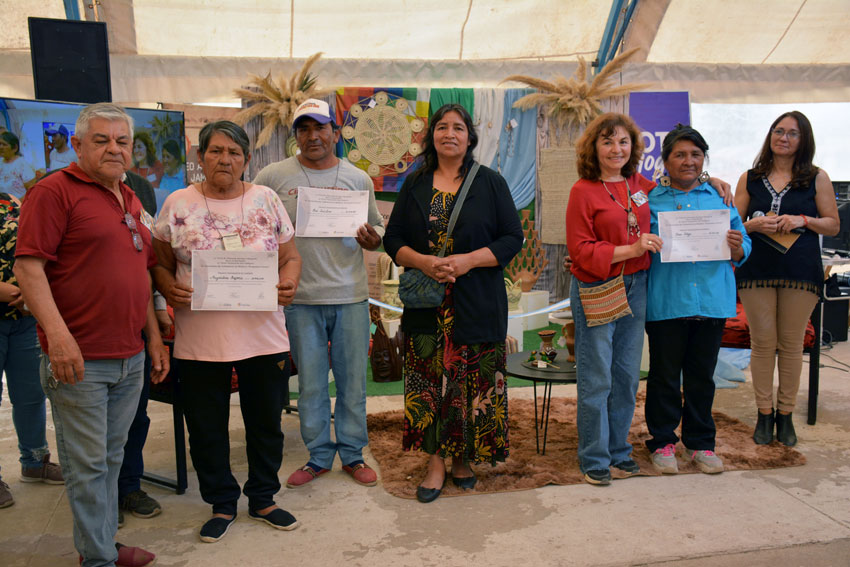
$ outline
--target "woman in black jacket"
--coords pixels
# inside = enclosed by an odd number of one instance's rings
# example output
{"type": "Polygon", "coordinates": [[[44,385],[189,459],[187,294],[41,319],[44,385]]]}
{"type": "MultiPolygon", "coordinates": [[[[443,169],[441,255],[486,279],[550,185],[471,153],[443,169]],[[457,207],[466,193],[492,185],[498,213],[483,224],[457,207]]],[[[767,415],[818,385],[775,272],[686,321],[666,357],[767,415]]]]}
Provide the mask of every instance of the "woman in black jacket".
{"type": "Polygon", "coordinates": [[[398,265],[418,269],[435,280],[447,283],[445,297],[440,307],[404,310],[401,323],[405,338],[405,414],[403,446],[405,450],[423,450],[431,455],[424,480],[417,490],[417,498],[423,503],[437,499],[446,480],[445,458],[452,457],[452,480],[459,488],[473,488],[476,480],[469,463],[504,461],[508,454],[508,436],[505,346],[507,323],[507,300],[501,271],[522,247],[523,233],[506,181],[497,173],[482,166],[471,184],[443,258],[436,256],[443,244],[454,199],[473,163],[472,153],[478,141],[469,113],[459,104],[447,104],[434,113],[425,139],[421,167],[404,181],[384,236],[384,248],[398,265]]]}

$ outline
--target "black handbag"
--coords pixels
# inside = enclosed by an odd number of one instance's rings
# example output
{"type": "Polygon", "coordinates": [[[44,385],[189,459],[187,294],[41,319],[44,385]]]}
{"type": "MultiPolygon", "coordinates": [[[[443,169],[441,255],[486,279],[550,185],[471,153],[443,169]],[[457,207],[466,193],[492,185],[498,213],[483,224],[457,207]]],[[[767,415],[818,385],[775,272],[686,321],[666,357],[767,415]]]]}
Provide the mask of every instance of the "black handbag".
{"type": "MultiPolygon", "coordinates": [[[[399,277],[399,286],[398,295],[405,307],[414,308],[434,308],[441,304],[445,296],[446,284],[430,277],[420,270],[413,268],[407,268],[399,277]]],[[[442,257],[445,253],[447,243],[453,229],[469,188],[480,166],[477,162],[474,162],[459,192],[448,223],[446,238],[440,251],[437,256],[442,257]]]]}

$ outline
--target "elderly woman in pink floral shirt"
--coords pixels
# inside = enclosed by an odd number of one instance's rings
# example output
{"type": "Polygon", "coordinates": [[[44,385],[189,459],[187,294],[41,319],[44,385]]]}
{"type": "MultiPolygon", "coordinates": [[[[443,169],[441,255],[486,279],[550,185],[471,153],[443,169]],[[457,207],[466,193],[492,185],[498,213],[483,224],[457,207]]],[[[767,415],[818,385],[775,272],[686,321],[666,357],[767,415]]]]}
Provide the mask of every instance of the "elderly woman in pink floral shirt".
{"type": "Polygon", "coordinates": [[[158,216],[153,232],[159,264],[154,270],[155,284],[174,308],[176,333],[174,351],[189,433],[190,451],[204,501],[212,505],[213,516],[200,530],[200,540],[211,543],[221,539],[235,520],[240,487],[230,471],[228,424],[232,369],[238,376],[242,415],[245,424],[249,473],[243,490],[249,501],[249,516],[282,530],[294,529],[299,524],[290,513],[276,506],[273,498],[280,488],[278,473],[282,461],[283,435],[280,425],[283,392],[289,375],[289,344],[282,307],[272,311],[208,311],[191,309],[193,290],[191,283],[192,252],[196,250],[247,250],[277,252],[279,277],[276,292],[279,306],[288,305],[295,296],[302,262],[293,242],[294,230],[283,205],[273,190],[240,180],[250,159],[248,138],[243,129],[228,120],[205,125],[200,134],[199,155],[206,180],[169,194],[158,216]]]}

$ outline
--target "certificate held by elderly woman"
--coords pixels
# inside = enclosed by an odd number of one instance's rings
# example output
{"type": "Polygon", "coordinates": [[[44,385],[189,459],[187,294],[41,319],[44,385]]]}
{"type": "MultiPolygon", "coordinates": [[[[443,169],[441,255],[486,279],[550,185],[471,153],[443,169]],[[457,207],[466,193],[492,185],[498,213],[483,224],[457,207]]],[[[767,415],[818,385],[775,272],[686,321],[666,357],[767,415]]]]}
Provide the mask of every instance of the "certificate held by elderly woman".
{"type": "Polygon", "coordinates": [[[193,291],[191,305],[191,310],[224,311],[276,311],[278,307],[278,296],[276,286],[279,282],[278,259],[278,251],[216,250],[193,250],[191,273],[193,291]]]}
{"type": "Polygon", "coordinates": [[[661,262],[684,262],[728,260],[732,257],[726,236],[730,226],[730,215],[728,209],[716,210],[670,211],[658,212],[659,235],[664,243],[661,252],[661,262]]]}

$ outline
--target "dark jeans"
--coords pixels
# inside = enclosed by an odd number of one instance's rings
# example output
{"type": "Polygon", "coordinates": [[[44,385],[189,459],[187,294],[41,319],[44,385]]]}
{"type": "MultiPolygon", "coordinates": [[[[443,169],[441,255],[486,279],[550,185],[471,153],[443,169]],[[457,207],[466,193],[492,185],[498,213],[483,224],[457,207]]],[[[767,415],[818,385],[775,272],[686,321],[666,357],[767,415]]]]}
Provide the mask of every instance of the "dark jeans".
{"type": "Polygon", "coordinates": [[[721,341],[725,319],[715,318],[699,319],[672,319],[645,323],[649,341],[650,367],[647,381],[645,415],[648,428],[652,437],[645,443],[651,452],[668,444],[676,444],[679,440],[675,431],[681,420],[683,445],[692,450],[714,450],[716,429],[711,413],[715,390],[713,376],[721,341]]]}
{"type": "Polygon", "coordinates": [[[118,479],[118,495],[119,501],[129,494],[140,489],[140,483],[144,470],[143,452],[150,425],[150,420],[146,412],[150,390],[151,361],[147,348],[147,339],[143,336],[145,344],[144,372],[142,389],[134,418],[129,430],[127,441],[124,448],[124,456],[118,479]]]}
{"type": "Polygon", "coordinates": [[[281,465],[284,437],[281,427],[282,389],[286,387],[290,369],[288,353],[260,356],[233,362],[212,362],[188,360],[177,360],[186,421],[189,434],[190,453],[199,481],[200,492],[204,501],[212,505],[213,513],[236,514],[240,488],[230,469],[229,424],[232,368],[235,368],[239,382],[240,405],[245,429],[247,457],[249,468],[248,479],[243,489],[252,511],[274,505],[273,497],[280,489],[278,474],[281,465]],[[285,361],[283,368],[277,365],[285,361]]]}

